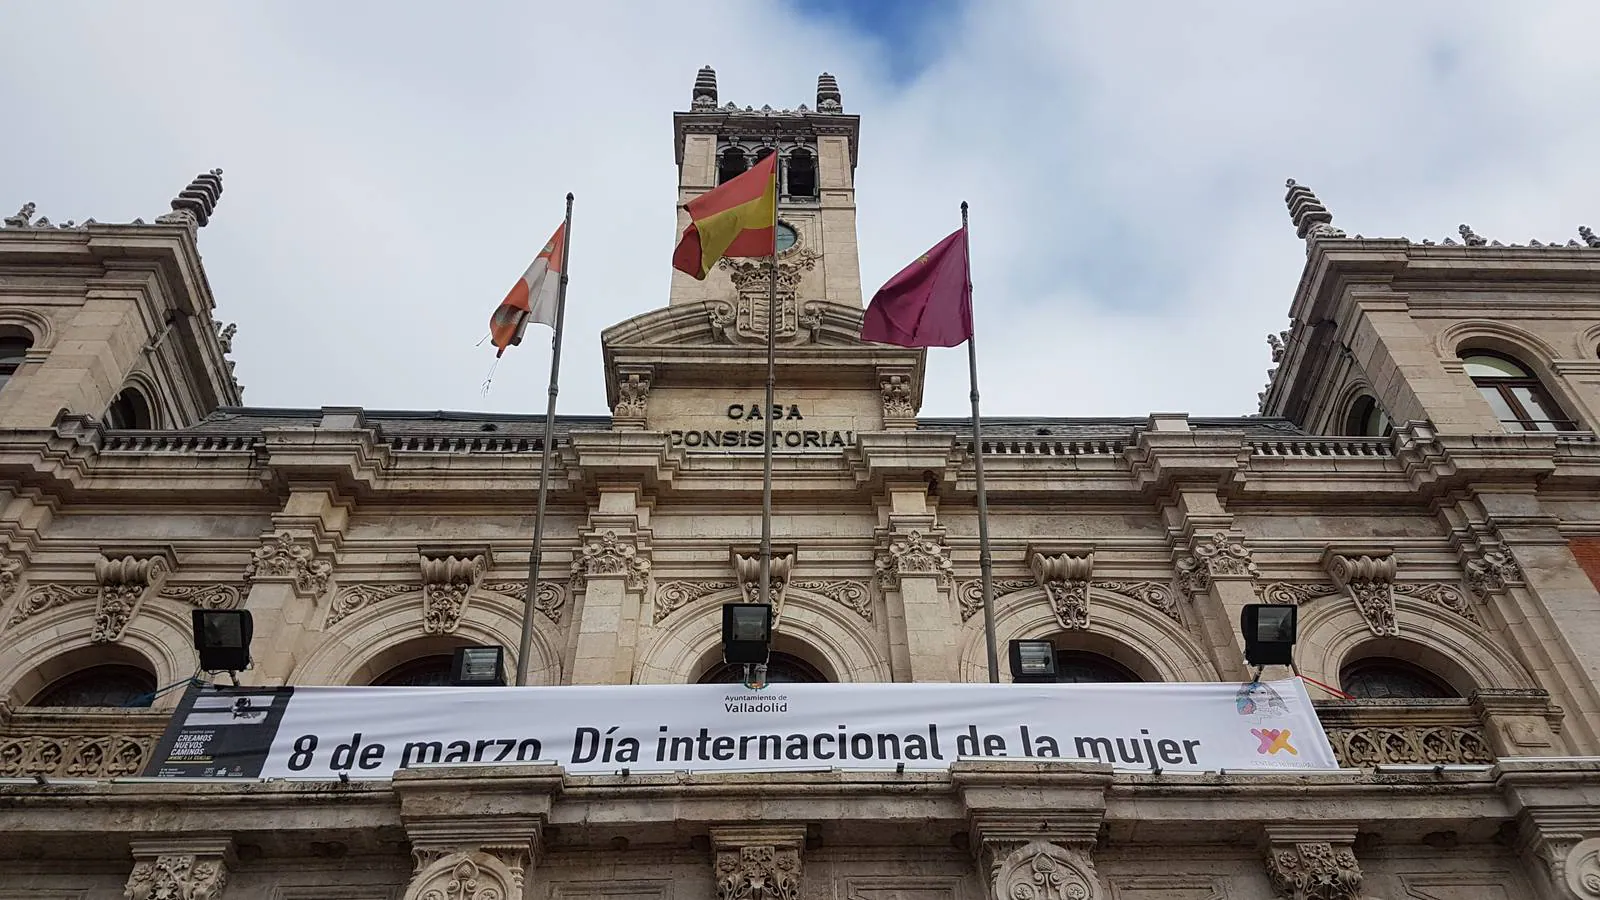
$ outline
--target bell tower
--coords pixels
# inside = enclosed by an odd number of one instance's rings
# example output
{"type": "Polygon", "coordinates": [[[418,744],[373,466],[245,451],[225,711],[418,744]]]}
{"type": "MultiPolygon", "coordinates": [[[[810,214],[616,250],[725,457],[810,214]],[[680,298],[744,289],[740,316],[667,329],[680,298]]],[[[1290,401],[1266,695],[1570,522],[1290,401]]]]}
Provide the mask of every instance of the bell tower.
{"type": "MultiPolygon", "coordinates": [[[[780,156],[778,248],[779,252],[780,340],[801,328],[807,302],[824,301],[859,308],[862,303],[857,243],[854,180],[860,119],[844,113],[837,79],[825,72],[818,78],[814,109],[802,104],[793,110],[720,104],[715,70],[707,65],[696,74],[689,111],[674,113],[675,154],[679,172],[678,235],[689,223],[681,205],[745,171],[752,163],[774,152],[780,156]]],[[[722,261],[703,282],[674,271],[669,305],[710,303],[727,312],[732,329],[764,330],[769,269],[766,260],[732,259],[722,261]]]]}

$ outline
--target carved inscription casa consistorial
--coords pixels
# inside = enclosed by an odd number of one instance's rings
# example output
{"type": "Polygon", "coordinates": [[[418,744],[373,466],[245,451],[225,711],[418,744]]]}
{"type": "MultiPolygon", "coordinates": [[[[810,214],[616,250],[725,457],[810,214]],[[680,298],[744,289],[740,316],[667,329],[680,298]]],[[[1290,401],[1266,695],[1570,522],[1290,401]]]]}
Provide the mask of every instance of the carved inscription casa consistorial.
{"type": "Polygon", "coordinates": [[[757,400],[749,403],[729,403],[724,412],[729,426],[723,429],[675,430],[668,432],[671,445],[692,448],[760,448],[764,446],[766,420],[773,422],[774,447],[788,449],[815,449],[840,448],[855,445],[854,431],[831,429],[809,429],[803,425],[805,417],[799,404],[774,403],[768,410],[763,402],[757,400]]]}

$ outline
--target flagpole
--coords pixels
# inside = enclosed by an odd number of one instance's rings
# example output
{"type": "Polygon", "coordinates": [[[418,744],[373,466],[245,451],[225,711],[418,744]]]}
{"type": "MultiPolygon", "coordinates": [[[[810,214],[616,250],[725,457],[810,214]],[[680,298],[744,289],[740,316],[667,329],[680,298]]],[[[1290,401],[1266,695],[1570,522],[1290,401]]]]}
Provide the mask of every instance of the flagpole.
{"type": "MultiPolygon", "coordinates": [[[[773,240],[769,276],[769,306],[766,338],[767,368],[765,390],[763,457],[763,482],[759,588],[762,602],[772,607],[771,584],[771,566],[772,556],[771,531],[773,480],[774,407],[775,401],[776,370],[775,366],[776,320],[778,315],[777,288],[778,279],[777,240],[779,198],[781,191],[781,157],[778,147],[774,146],[774,190],[773,240]]],[[[761,682],[765,682],[765,673],[761,672],[761,682]]]]}
{"type": "MultiPolygon", "coordinates": [[[[988,509],[984,471],[976,352],[974,327],[968,337],[970,392],[980,551],[979,558],[989,682],[999,682],[998,658],[993,603],[992,558],[989,540],[988,509]]],[[[965,200],[961,204],[963,251],[966,258],[966,295],[970,305],[971,299],[970,264],[970,242],[968,234],[968,204],[965,200]]]]}
{"type": "Polygon", "coordinates": [[[548,404],[544,425],[538,494],[517,663],[516,686],[522,686],[527,683],[542,550],[542,542],[547,504],[549,472],[554,442],[554,425],[558,393],[558,381],[564,322],[564,312],[568,281],[568,263],[574,195],[570,191],[566,196],[566,207],[562,235],[562,250],[558,280],[557,303],[548,391],[548,404]]]}

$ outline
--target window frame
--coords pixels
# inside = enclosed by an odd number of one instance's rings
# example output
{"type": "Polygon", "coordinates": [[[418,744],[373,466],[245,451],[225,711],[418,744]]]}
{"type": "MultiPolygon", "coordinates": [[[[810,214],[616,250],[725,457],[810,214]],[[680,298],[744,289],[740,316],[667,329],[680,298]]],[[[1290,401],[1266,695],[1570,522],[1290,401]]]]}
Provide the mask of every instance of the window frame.
{"type": "Polygon", "coordinates": [[[147,708],[152,705],[157,688],[156,675],[141,667],[122,662],[107,662],[81,668],[55,678],[38,691],[25,705],[30,709],[92,709],[147,708]],[[133,682],[132,673],[138,673],[138,687],[147,688],[131,695],[131,699],[144,699],[142,704],[119,703],[113,704],[85,704],[45,703],[54,695],[74,688],[81,694],[93,687],[103,693],[106,689],[103,685],[96,687],[93,683],[95,679],[118,678],[133,682]]]}
{"type": "Polygon", "coordinates": [[[1347,663],[1340,669],[1339,676],[1340,689],[1354,699],[1375,700],[1437,700],[1460,699],[1462,695],[1448,680],[1424,666],[1399,657],[1387,656],[1368,656],[1347,663]],[[1353,678],[1359,679],[1367,670],[1402,676],[1434,689],[1437,693],[1427,696],[1409,694],[1402,696],[1391,694],[1376,696],[1351,690],[1353,678]]]}
{"type": "Polygon", "coordinates": [[[1526,374],[1522,376],[1486,376],[1466,374],[1494,411],[1494,404],[1488,400],[1487,394],[1492,391],[1516,417],[1509,420],[1501,418],[1496,410],[1497,421],[1509,431],[1515,425],[1517,433],[1540,432],[1549,433],[1539,425],[1551,425],[1555,431],[1577,431],[1577,422],[1568,418],[1546,419],[1531,416],[1528,409],[1514,392],[1515,388],[1525,388],[1541,404],[1558,414],[1565,415],[1565,411],[1538,377],[1530,372],[1529,367],[1513,356],[1487,350],[1474,349],[1463,351],[1459,357],[1464,367],[1477,357],[1493,359],[1512,365],[1526,374]]]}
{"type": "MultiPolygon", "coordinates": [[[[833,683],[820,668],[801,657],[794,654],[774,650],[769,652],[769,669],[767,683],[833,683]],[[774,662],[786,668],[798,671],[810,677],[809,681],[774,681],[771,677],[772,672],[771,667],[774,662]]],[[[719,661],[699,676],[694,683],[699,684],[743,684],[743,666],[719,661]]]]}

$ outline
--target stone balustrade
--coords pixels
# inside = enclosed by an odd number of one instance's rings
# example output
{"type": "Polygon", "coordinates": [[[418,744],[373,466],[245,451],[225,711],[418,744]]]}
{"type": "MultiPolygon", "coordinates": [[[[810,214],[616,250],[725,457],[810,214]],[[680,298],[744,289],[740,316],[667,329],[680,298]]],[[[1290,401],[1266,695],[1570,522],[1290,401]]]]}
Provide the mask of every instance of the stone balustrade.
{"type": "Polygon", "coordinates": [[[99,779],[140,775],[170,718],[170,710],[81,708],[7,709],[0,703],[0,778],[43,777],[99,779]]]}
{"type": "Polygon", "coordinates": [[[1357,700],[1317,702],[1317,711],[1339,763],[1346,768],[1369,768],[1380,765],[1492,764],[1495,760],[1483,725],[1467,700],[1357,700]]]}

